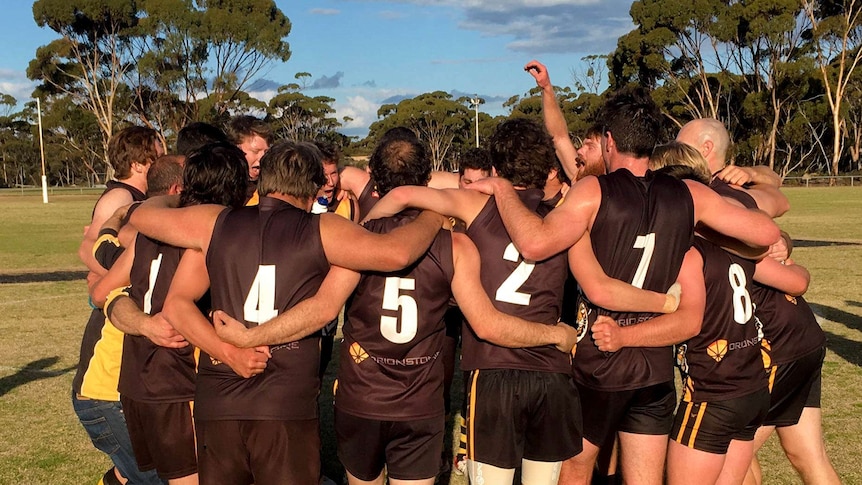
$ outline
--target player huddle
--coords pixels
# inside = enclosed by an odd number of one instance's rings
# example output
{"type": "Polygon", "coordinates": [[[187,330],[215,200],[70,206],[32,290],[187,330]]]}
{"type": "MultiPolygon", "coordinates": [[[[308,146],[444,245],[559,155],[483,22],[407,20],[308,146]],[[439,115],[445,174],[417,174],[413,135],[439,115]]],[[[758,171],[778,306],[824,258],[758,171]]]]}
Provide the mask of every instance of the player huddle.
{"type": "Polygon", "coordinates": [[[671,144],[662,139],[663,115],[645,92],[628,88],[609,97],[580,150],[572,146],[544,66],[534,62],[527,65],[542,90],[546,128],[525,119],[506,120],[462,169],[462,188],[444,174],[433,174],[425,146],[409,129],[396,128],[383,135],[365,170],[332,168],[338,160],[313,144],[284,141],[270,146],[266,129],[245,118],[236,124],[231,142],[202,123],[189,128],[181,139],[200,138],[186,154],[181,180],[165,184],[168,195],[137,204],[160,171],[177,173],[177,162],[165,160],[152,130],[131,127],[116,136],[109,155],[119,177],[98,201],[84,242],[95,309],[85,334],[72,402],[97,447],[105,433],[91,424],[95,417],[115,423],[111,431],[129,450],[107,449],[116,467],[105,474],[104,483],[315,484],[321,480],[318,396],[332,323],[345,308],[334,412],[338,454],[350,483],[433,483],[441,467],[447,406],[444,390],[451,380],[453,356],[452,307],[460,309],[461,368],[467,376],[463,439],[470,483],[512,483],[517,469],[524,484],[589,483],[600,460],[599,476],[619,475],[598,457],[619,447],[619,470],[626,483],[760,483],[754,452],[773,426],[799,442],[787,452],[807,483],[838,482],[825,454],[797,459],[798,449],[820,451],[819,377],[826,342],[803,298],[809,273],[789,259],[789,238],[771,221],[789,208],[773,177],[760,169],[723,168],[728,135],[716,120],[693,120],[671,144]],[[674,362],[685,380],[679,404],[674,385],[674,362]]]}

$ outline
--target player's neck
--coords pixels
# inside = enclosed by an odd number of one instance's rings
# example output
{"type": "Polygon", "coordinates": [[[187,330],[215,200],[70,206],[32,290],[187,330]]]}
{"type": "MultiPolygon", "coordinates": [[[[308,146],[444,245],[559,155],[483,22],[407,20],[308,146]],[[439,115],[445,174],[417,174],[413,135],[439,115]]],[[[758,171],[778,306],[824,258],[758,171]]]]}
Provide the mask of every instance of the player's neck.
{"type": "Polygon", "coordinates": [[[615,171],[619,169],[626,169],[634,175],[638,177],[643,177],[648,169],[649,161],[649,157],[636,157],[632,155],[618,153],[611,161],[611,171],[615,171]]]}
{"type": "Polygon", "coordinates": [[[307,212],[311,211],[311,206],[313,202],[313,198],[309,198],[303,199],[292,195],[280,193],[269,193],[266,197],[274,198],[285,202],[307,212]]]}
{"type": "Polygon", "coordinates": [[[146,175],[142,176],[134,172],[131,176],[125,179],[118,179],[119,182],[126,184],[133,187],[137,189],[143,193],[147,193],[147,184],[146,175]]]}

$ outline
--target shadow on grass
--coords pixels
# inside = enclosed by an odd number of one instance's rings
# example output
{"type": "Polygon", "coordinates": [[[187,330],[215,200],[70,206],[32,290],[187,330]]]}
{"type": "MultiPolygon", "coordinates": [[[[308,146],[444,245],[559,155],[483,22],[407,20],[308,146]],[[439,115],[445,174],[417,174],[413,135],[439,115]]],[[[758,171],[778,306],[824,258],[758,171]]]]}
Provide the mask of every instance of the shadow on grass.
{"type": "MultiPolygon", "coordinates": [[[[825,331],[827,338],[827,347],[845,360],[862,368],[862,342],[855,340],[827,331],[825,331]]],[[[862,316],[839,309],[827,306],[816,304],[810,304],[815,314],[834,322],[839,323],[850,329],[862,331],[862,316]]],[[[848,306],[855,307],[862,307],[861,303],[854,301],[847,301],[848,306]]]]}
{"type": "Polygon", "coordinates": [[[860,245],[859,243],[849,242],[828,241],[822,240],[816,240],[794,239],[793,242],[794,247],[820,247],[843,246],[856,246],[860,245]]]}
{"type": "Polygon", "coordinates": [[[87,271],[57,271],[53,272],[24,273],[18,274],[0,274],[0,284],[30,283],[39,282],[51,282],[70,281],[86,279],[87,275],[87,271]]]}
{"type": "Polygon", "coordinates": [[[17,387],[35,381],[62,375],[76,369],[76,365],[64,369],[46,370],[59,361],[59,356],[54,356],[41,359],[31,362],[21,368],[14,374],[0,378],[0,397],[17,387]]]}

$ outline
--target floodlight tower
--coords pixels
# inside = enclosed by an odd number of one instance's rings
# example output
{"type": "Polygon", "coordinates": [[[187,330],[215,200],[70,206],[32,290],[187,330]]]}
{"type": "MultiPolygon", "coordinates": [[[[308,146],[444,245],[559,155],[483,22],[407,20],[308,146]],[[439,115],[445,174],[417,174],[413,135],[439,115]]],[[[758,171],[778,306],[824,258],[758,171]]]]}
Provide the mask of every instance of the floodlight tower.
{"type": "Polygon", "coordinates": [[[477,94],[475,98],[470,98],[471,105],[475,110],[475,139],[476,147],[479,148],[479,143],[478,120],[478,106],[482,103],[482,99],[477,94]]]}

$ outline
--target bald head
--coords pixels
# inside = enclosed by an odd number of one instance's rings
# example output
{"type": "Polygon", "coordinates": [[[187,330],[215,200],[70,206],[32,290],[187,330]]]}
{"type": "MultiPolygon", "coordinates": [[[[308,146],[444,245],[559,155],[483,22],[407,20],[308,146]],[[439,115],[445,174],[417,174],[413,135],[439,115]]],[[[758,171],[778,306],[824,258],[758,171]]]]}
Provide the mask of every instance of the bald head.
{"type": "Polygon", "coordinates": [[[694,147],[701,153],[708,163],[711,174],[720,171],[726,164],[727,153],[730,141],[727,130],[720,121],[710,118],[694,119],[682,127],[677,135],[676,140],[694,147]]]}

